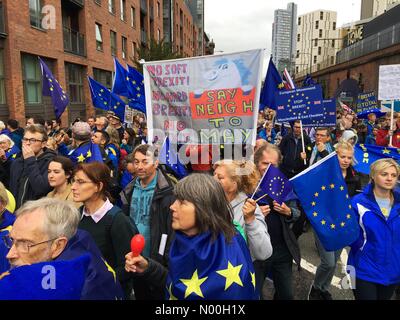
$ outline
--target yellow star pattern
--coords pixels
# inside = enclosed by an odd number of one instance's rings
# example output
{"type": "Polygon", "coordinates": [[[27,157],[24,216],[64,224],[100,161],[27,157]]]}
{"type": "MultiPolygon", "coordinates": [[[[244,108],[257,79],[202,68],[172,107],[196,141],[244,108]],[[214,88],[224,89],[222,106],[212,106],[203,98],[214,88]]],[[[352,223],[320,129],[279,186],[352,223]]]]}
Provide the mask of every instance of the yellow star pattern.
{"type": "Polygon", "coordinates": [[[345,217],[347,217],[347,219],[351,219],[351,215],[349,214],[345,217]]]}
{"type": "Polygon", "coordinates": [[[334,183],[333,185],[332,183],[330,186],[331,189],[334,189],[335,187],[334,183]]]}
{"type": "Polygon", "coordinates": [[[191,279],[180,279],[181,282],[187,287],[186,289],[184,298],[187,298],[190,294],[194,293],[203,298],[204,298],[203,294],[200,287],[201,287],[202,283],[206,281],[208,277],[206,277],[199,279],[197,270],[197,268],[193,274],[191,279]]]}
{"type": "Polygon", "coordinates": [[[331,224],[331,229],[335,229],[336,228],[335,224],[331,224]]]}
{"type": "Polygon", "coordinates": [[[322,225],[325,225],[326,223],[325,219],[324,221],[323,219],[321,222],[322,225]]]}
{"type": "Polygon", "coordinates": [[[341,185],[340,190],[343,191],[344,189],[343,185],[342,187],[341,185]]]}
{"type": "Polygon", "coordinates": [[[345,226],[345,222],[341,222],[341,227],[344,227],[345,226]]]}
{"type": "Polygon", "coordinates": [[[314,202],[312,202],[311,205],[314,206],[317,204],[314,202]]]}
{"type": "Polygon", "coordinates": [[[317,211],[316,213],[315,211],[313,214],[314,217],[317,217],[318,215],[317,211]]]}
{"type": "Polygon", "coordinates": [[[85,158],[82,153],[77,157],[78,162],[84,162],[85,158]]]}
{"type": "Polygon", "coordinates": [[[250,271],[251,278],[252,280],[251,281],[254,287],[255,288],[256,288],[256,284],[255,273],[251,273],[250,271]]]}
{"type": "Polygon", "coordinates": [[[382,153],[385,154],[390,154],[391,152],[391,151],[385,148],[386,149],[382,150],[382,153]]]}
{"type": "Polygon", "coordinates": [[[327,189],[325,188],[327,187],[323,186],[321,188],[323,191],[327,189]]]}
{"type": "Polygon", "coordinates": [[[168,289],[169,296],[169,300],[177,300],[177,298],[173,295],[172,290],[172,283],[171,283],[168,289]]]}
{"type": "Polygon", "coordinates": [[[319,193],[315,193],[314,196],[317,197],[319,196],[319,193]]]}
{"type": "Polygon", "coordinates": [[[86,158],[90,158],[92,155],[91,151],[89,149],[86,156],[88,157],[86,158]]]}
{"type": "Polygon", "coordinates": [[[103,259],[103,261],[105,264],[107,268],[107,270],[113,274],[114,280],[116,283],[116,273],[112,267],[106,262],[107,261],[103,259]]]}
{"type": "Polygon", "coordinates": [[[226,278],[225,288],[225,292],[233,283],[235,283],[243,287],[243,284],[240,278],[239,274],[243,264],[239,265],[235,267],[228,260],[228,265],[227,269],[216,271],[217,273],[226,278]]]}

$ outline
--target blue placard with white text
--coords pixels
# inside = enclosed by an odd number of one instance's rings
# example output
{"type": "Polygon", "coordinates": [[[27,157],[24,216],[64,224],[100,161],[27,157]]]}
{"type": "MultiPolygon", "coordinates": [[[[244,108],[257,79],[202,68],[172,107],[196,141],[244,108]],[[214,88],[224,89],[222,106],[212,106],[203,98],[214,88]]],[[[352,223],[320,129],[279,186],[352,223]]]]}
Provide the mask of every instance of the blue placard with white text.
{"type": "Polygon", "coordinates": [[[315,118],[321,118],[324,113],[324,106],[322,102],[323,99],[321,86],[315,84],[314,86],[298,89],[286,91],[280,91],[276,93],[277,117],[277,121],[282,122],[288,122],[296,120],[307,120],[311,121],[315,118]]]}
{"type": "Polygon", "coordinates": [[[336,125],[336,99],[331,99],[327,100],[323,100],[323,114],[319,117],[315,117],[303,120],[303,127],[335,127],[336,125]]]}

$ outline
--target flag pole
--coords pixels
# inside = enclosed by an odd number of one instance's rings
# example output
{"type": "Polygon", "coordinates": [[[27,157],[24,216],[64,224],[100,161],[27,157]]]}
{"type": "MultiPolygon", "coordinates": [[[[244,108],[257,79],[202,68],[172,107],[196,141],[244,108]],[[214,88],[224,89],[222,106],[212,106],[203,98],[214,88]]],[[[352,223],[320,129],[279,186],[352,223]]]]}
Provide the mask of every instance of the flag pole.
{"type": "Polygon", "coordinates": [[[254,196],[261,184],[261,183],[263,180],[271,165],[270,163],[267,168],[259,182],[252,195],[250,199],[253,199],[254,196]]]}
{"type": "MultiPolygon", "coordinates": [[[[303,129],[302,120],[300,120],[301,137],[302,143],[302,149],[303,153],[305,153],[305,149],[304,136],[303,129]]],[[[308,164],[307,163],[306,159],[302,160],[304,161],[304,165],[308,164]]]]}
{"type": "MultiPolygon", "coordinates": [[[[394,100],[391,100],[391,118],[390,131],[393,133],[394,121],[394,100]]],[[[393,134],[391,136],[390,134],[389,146],[392,147],[393,134]]]]}

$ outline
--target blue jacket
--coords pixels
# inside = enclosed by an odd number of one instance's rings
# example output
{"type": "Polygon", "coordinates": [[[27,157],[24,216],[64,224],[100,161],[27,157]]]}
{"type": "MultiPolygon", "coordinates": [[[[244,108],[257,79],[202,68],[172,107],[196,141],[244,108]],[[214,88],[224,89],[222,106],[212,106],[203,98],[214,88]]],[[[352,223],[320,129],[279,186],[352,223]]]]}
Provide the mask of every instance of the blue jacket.
{"type": "Polygon", "coordinates": [[[349,254],[348,265],[355,267],[356,277],[362,280],[380,284],[386,286],[400,283],[400,192],[394,191],[394,203],[389,216],[387,220],[381,212],[380,208],[375,199],[373,192],[373,186],[369,183],[362,193],[355,196],[352,200],[352,206],[358,216],[361,229],[359,237],[351,246],[351,250],[349,254]]]}

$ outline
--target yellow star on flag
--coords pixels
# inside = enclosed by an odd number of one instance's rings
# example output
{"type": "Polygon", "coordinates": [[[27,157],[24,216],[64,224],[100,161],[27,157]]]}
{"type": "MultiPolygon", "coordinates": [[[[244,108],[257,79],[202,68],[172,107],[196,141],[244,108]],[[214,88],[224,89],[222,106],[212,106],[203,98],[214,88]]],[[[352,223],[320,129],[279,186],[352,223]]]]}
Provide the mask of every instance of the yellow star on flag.
{"type": "Polygon", "coordinates": [[[256,284],[255,273],[251,273],[250,271],[251,278],[252,280],[251,281],[254,287],[255,288],[256,288],[256,284]]]}
{"type": "Polygon", "coordinates": [[[89,149],[86,156],[88,157],[86,158],[90,158],[92,155],[91,151],[89,149]]]}
{"type": "Polygon", "coordinates": [[[327,189],[325,188],[327,187],[323,186],[321,188],[323,191],[327,189]]]}
{"type": "Polygon", "coordinates": [[[171,283],[168,289],[167,288],[169,295],[169,300],[179,300],[173,295],[172,290],[172,283],[171,283]]]}
{"type": "Polygon", "coordinates": [[[311,205],[314,206],[316,205],[316,202],[312,202],[311,205]]]}
{"type": "Polygon", "coordinates": [[[332,183],[330,186],[331,189],[334,189],[335,187],[334,183],[333,185],[332,183]]]}
{"type": "Polygon", "coordinates": [[[322,225],[325,225],[326,223],[325,219],[324,221],[323,219],[321,222],[322,225]]]}
{"type": "Polygon", "coordinates": [[[385,154],[390,154],[391,152],[391,151],[385,148],[385,149],[382,150],[382,153],[385,154]]]}
{"type": "Polygon", "coordinates": [[[341,222],[341,227],[344,227],[345,226],[345,222],[341,222]]]}
{"type": "Polygon", "coordinates": [[[78,162],[84,162],[85,158],[82,153],[77,157],[78,162]]]}
{"type": "Polygon", "coordinates": [[[313,216],[316,217],[318,216],[318,213],[317,212],[313,212],[313,216]]]}
{"type": "Polygon", "coordinates": [[[331,224],[331,229],[335,229],[336,228],[335,224],[331,224]]]}
{"type": "Polygon", "coordinates": [[[106,260],[103,259],[103,261],[105,264],[107,268],[107,270],[113,274],[114,280],[116,283],[116,273],[112,267],[108,264],[106,260]]]}
{"type": "Polygon", "coordinates": [[[191,293],[194,293],[203,298],[204,298],[203,294],[200,287],[201,287],[202,283],[206,281],[208,277],[206,277],[199,279],[197,270],[197,268],[193,274],[191,279],[180,279],[181,282],[187,287],[185,293],[185,297],[183,298],[187,298],[191,293]]]}
{"type": "Polygon", "coordinates": [[[345,217],[347,217],[347,219],[351,219],[351,215],[349,214],[345,217]]]}
{"type": "Polygon", "coordinates": [[[315,193],[314,196],[317,197],[319,196],[319,193],[315,193]]]}
{"type": "Polygon", "coordinates": [[[342,187],[341,185],[340,190],[343,191],[344,189],[343,185],[342,187]]]}
{"type": "Polygon", "coordinates": [[[216,272],[226,278],[225,288],[225,292],[233,283],[235,283],[243,287],[243,284],[240,278],[239,274],[243,264],[239,265],[235,267],[228,260],[228,265],[227,269],[221,270],[216,272]]]}
{"type": "Polygon", "coordinates": [[[18,154],[13,154],[12,157],[13,158],[15,159],[17,155],[18,154]]]}

